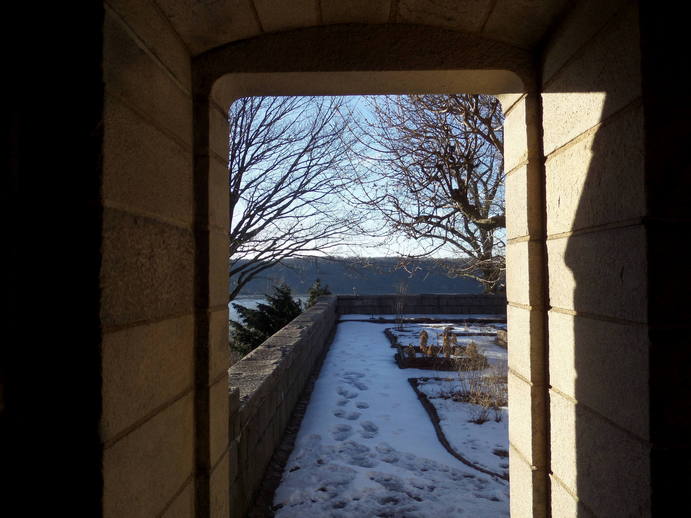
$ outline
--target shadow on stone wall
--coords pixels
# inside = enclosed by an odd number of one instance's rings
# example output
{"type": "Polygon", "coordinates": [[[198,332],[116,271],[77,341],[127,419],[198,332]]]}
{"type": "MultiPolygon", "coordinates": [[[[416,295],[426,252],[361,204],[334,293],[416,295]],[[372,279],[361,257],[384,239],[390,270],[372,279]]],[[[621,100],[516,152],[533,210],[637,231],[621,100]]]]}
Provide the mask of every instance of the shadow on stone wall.
{"type": "MultiPolygon", "coordinates": [[[[644,146],[643,129],[643,106],[639,95],[638,31],[637,8],[623,10],[607,28],[608,35],[597,38],[599,56],[593,59],[600,70],[589,70],[591,76],[578,79],[573,91],[606,92],[599,125],[594,135],[572,145],[581,147],[581,157],[588,152],[587,143],[591,137],[591,158],[572,224],[573,234],[567,238],[548,241],[550,275],[560,276],[557,285],[569,276],[569,272],[559,270],[560,255],[573,278],[572,293],[551,295],[550,306],[575,310],[575,315],[553,309],[550,313],[549,335],[551,384],[550,407],[552,448],[551,469],[578,497],[576,516],[649,516],[651,511],[651,453],[649,428],[651,378],[648,333],[647,254],[644,146]],[[612,38],[623,33],[623,38],[612,44],[612,38]]],[[[552,509],[570,500],[558,480],[552,480],[552,509]]],[[[575,58],[587,63],[588,55],[575,58]]]]}
{"type": "MultiPolygon", "coordinates": [[[[553,362],[574,361],[564,369],[549,369],[558,372],[573,369],[574,379],[550,379],[552,386],[566,394],[550,394],[552,450],[552,469],[579,497],[577,516],[647,516],[650,511],[650,452],[648,442],[648,350],[646,322],[646,231],[633,213],[642,203],[643,180],[637,176],[643,174],[641,141],[642,107],[637,102],[612,115],[620,106],[610,107],[612,97],[608,95],[603,110],[603,122],[592,143],[592,156],[573,224],[574,234],[568,238],[562,255],[574,281],[572,300],[550,300],[551,305],[575,310],[575,316],[553,311],[550,315],[550,355],[553,362]],[[588,229],[604,223],[611,224],[609,229],[588,229]],[[566,350],[573,343],[573,352],[566,350]]],[[[553,508],[559,508],[559,493],[565,490],[553,481],[553,508]]],[[[560,255],[559,245],[549,246],[550,254],[560,255]]],[[[550,266],[559,259],[550,257],[550,266]]]]}

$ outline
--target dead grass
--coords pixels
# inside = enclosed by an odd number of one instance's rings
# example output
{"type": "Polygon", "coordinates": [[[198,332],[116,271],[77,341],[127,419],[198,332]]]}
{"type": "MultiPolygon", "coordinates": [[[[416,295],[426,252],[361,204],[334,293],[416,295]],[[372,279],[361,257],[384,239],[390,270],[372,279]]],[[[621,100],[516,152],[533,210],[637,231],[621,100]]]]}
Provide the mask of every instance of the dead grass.
{"type": "Polygon", "coordinates": [[[501,422],[503,418],[502,408],[508,405],[507,377],[508,368],[492,365],[487,369],[487,359],[477,351],[475,344],[471,342],[466,351],[468,355],[467,363],[459,368],[458,374],[460,387],[459,398],[463,401],[472,404],[471,422],[481,424],[489,420],[491,415],[496,422],[501,422]]]}

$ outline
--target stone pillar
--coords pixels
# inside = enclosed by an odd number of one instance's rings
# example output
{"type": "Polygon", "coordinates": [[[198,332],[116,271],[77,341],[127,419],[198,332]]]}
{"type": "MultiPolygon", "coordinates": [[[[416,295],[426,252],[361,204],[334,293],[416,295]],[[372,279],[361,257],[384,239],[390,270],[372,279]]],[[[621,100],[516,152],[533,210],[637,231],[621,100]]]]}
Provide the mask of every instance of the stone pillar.
{"type": "Polygon", "coordinates": [[[116,1],[106,4],[103,63],[106,94],[104,114],[103,177],[103,235],[101,277],[101,321],[103,336],[101,369],[103,398],[100,429],[103,448],[103,513],[104,517],[195,516],[195,325],[195,214],[194,209],[192,107],[190,60],[187,49],[157,8],[151,3],[116,1]]]}
{"type": "Polygon", "coordinates": [[[546,314],[544,216],[544,176],[541,147],[541,101],[536,93],[519,96],[500,96],[505,113],[505,147],[507,230],[507,279],[509,363],[509,402],[511,410],[509,424],[511,492],[511,513],[517,516],[547,516],[547,477],[549,462],[546,438],[548,434],[545,323],[546,314]]]}
{"type": "Polygon", "coordinates": [[[195,263],[195,418],[196,497],[197,516],[229,517],[230,482],[228,369],[229,365],[228,330],[228,251],[229,219],[227,162],[228,148],[227,112],[203,91],[195,95],[194,108],[194,121],[195,263]]]}

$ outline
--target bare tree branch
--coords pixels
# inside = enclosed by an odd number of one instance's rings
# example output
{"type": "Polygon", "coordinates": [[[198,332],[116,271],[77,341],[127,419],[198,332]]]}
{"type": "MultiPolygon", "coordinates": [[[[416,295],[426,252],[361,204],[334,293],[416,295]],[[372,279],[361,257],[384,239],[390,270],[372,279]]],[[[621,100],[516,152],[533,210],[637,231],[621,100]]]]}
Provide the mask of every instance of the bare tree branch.
{"type": "MultiPolygon", "coordinates": [[[[453,248],[463,259],[444,264],[451,274],[474,278],[482,282],[487,292],[494,292],[501,282],[504,269],[504,237],[505,233],[503,151],[503,116],[497,98],[481,95],[413,95],[369,98],[373,116],[352,128],[359,141],[358,173],[349,181],[347,196],[364,211],[374,211],[384,223],[387,230],[415,240],[422,250],[407,257],[428,256],[443,248],[453,248]]],[[[372,232],[381,236],[381,227],[372,232]]]]}
{"type": "Polygon", "coordinates": [[[353,175],[344,173],[349,164],[348,155],[352,146],[351,137],[346,131],[348,111],[341,98],[301,97],[253,97],[238,99],[229,110],[230,137],[229,142],[230,282],[230,300],[234,299],[245,285],[256,275],[287,258],[308,255],[327,255],[359,234],[357,221],[339,201],[336,195],[353,175]]]}

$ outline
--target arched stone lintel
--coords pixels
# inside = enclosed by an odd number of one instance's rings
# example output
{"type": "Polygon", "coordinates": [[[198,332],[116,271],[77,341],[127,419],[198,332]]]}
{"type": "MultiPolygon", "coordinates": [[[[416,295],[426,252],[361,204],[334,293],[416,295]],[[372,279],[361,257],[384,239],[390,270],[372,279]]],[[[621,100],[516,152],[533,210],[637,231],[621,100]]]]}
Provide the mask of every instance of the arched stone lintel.
{"type": "Polygon", "coordinates": [[[529,52],[509,45],[470,34],[433,27],[412,25],[365,25],[350,24],[315,27],[264,35],[218,47],[193,59],[194,95],[212,96],[217,104],[226,107],[236,98],[249,95],[278,95],[307,94],[322,95],[404,93],[523,93],[533,88],[533,63],[529,52]]]}
{"type": "Polygon", "coordinates": [[[256,95],[339,95],[416,94],[474,93],[499,94],[522,90],[522,83],[516,75],[508,71],[498,70],[435,70],[431,71],[335,72],[310,72],[242,74],[227,74],[217,81],[212,89],[212,99],[226,110],[234,100],[242,97],[256,95]]]}

